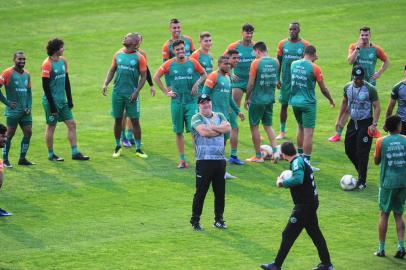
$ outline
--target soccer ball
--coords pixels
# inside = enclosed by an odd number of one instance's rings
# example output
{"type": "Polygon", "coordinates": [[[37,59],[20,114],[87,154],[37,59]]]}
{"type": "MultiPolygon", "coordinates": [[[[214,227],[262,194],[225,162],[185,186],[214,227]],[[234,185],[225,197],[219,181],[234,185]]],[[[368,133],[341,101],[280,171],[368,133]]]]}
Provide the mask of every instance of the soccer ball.
{"type": "Polygon", "coordinates": [[[261,145],[260,148],[262,158],[265,158],[263,159],[268,160],[272,158],[273,151],[271,146],[267,145],[261,145]]]}
{"type": "Polygon", "coordinates": [[[280,174],[280,178],[284,181],[287,179],[291,178],[293,174],[291,170],[285,170],[280,174]]]}
{"type": "Polygon", "coordinates": [[[352,175],[345,175],[341,178],[340,183],[340,185],[343,190],[348,191],[353,190],[355,188],[357,181],[352,175]]]}

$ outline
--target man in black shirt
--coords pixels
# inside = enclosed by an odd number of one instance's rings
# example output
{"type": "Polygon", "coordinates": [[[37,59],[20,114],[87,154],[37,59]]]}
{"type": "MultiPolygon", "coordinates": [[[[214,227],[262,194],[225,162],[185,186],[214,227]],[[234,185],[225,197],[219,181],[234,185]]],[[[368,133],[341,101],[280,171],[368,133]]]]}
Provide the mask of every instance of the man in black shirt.
{"type": "Polygon", "coordinates": [[[291,247],[301,232],[304,227],[311,238],[317,249],[321,262],[314,270],[333,270],[333,265],[331,264],[330,257],[326,242],[318,225],[317,210],[319,203],[317,189],[314,180],[313,171],[310,165],[302,157],[298,155],[294,145],[290,142],[286,142],[281,145],[282,158],[290,162],[290,168],[292,171],[292,177],[288,179],[284,180],[279,176],[276,183],[278,187],[290,188],[292,198],[295,205],[288,222],[282,234],[282,241],[275,262],[268,264],[262,264],[261,268],[267,270],[279,270],[281,267],[291,247]]]}

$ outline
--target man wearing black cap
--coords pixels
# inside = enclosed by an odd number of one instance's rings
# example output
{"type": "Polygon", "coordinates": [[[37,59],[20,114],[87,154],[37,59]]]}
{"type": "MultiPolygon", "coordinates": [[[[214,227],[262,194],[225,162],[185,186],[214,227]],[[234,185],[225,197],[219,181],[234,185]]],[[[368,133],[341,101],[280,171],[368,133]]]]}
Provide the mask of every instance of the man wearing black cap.
{"type": "Polygon", "coordinates": [[[198,102],[199,112],[192,117],[191,123],[193,136],[195,144],[196,168],[196,191],[194,195],[192,209],[192,216],[190,222],[194,230],[199,231],[203,230],[200,224],[200,219],[206,194],[212,182],[213,193],[214,191],[215,217],[213,227],[220,229],[226,229],[227,227],[223,219],[223,215],[225,203],[225,180],[224,178],[226,166],[226,161],[224,153],[224,134],[230,132],[231,127],[225,116],[220,113],[213,112],[210,96],[206,94],[203,94],[198,97],[198,102]]]}
{"type": "Polygon", "coordinates": [[[347,112],[351,118],[347,126],[345,141],[345,150],[346,154],[353,164],[358,173],[358,181],[355,189],[362,190],[366,188],[366,182],[368,162],[371,147],[372,137],[368,134],[374,134],[378,131],[376,127],[379,119],[381,109],[376,88],[369,83],[363,80],[364,76],[364,69],[360,66],[355,66],[352,71],[353,80],[345,85],[344,90],[344,95],[342,101],[337,125],[343,126],[347,112]]]}
{"type": "MultiPolygon", "coordinates": [[[[396,104],[396,102],[398,102],[398,106],[396,114],[401,118],[402,124],[402,128],[400,134],[405,135],[406,135],[406,66],[405,64],[404,71],[405,78],[394,86],[391,93],[391,97],[388,106],[386,113],[386,117],[384,118],[387,118],[392,115],[393,110],[396,104]]],[[[386,127],[383,128],[386,130],[386,127]]]]}

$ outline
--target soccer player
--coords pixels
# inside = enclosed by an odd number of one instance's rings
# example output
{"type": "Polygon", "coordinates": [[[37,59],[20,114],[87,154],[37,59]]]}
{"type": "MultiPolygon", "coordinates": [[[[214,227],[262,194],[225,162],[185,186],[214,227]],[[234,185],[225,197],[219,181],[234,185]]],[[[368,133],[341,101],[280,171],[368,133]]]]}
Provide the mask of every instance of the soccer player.
{"type": "Polygon", "coordinates": [[[176,56],[162,64],[155,74],[153,79],[165,95],[171,99],[171,111],[173,130],[176,135],[176,142],[180,160],[177,168],[189,168],[185,158],[184,149],[184,140],[183,131],[190,132],[191,122],[191,118],[197,111],[197,105],[196,101],[198,86],[205,80],[207,76],[203,67],[194,59],[188,58],[185,53],[185,42],[182,40],[177,40],[173,42],[173,51],[176,56]],[[164,74],[168,76],[168,83],[166,87],[162,83],[161,78],[164,74]]]}
{"type": "Polygon", "coordinates": [[[280,270],[284,261],[295,241],[304,228],[317,248],[321,263],[313,269],[316,270],[333,270],[327,245],[318,223],[317,210],[319,205],[318,192],[314,179],[313,171],[309,164],[304,159],[302,156],[298,155],[294,145],[290,142],[284,142],[281,146],[282,157],[290,163],[290,168],[292,172],[292,177],[288,179],[284,180],[279,176],[276,183],[277,187],[281,187],[289,188],[295,206],[287,224],[282,234],[282,241],[277,255],[273,263],[261,265],[261,268],[267,270],[280,270]]]}
{"type": "Polygon", "coordinates": [[[169,26],[169,30],[171,33],[171,39],[167,40],[164,44],[162,48],[162,54],[163,62],[164,62],[176,56],[173,49],[173,45],[174,41],[179,40],[183,40],[184,44],[185,56],[189,56],[194,52],[195,48],[192,38],[186,35],[182,35],[181,32],[181,22],[177,19],[175,18],[170,20],[169,26]]]}
{"type": "MultiPolygon", "coordinates": [[[[391,97],[387,108],[386,114],[386,118],[387,118],[391,115],[396,104],[396,102],[398,102],[397,115],[401,118],[402,124],[402,128],[400,133],[403,135],[406,135],[406,78],[398,83],[394,86],[391,93],[391,97]]],[[[406,67],[405,65],[404,74],[406,77],[406,67]]]]}
{"type": "Polygon", "coordinates": [[[51,161],[64,161],[64,159],[56,155],[53,148],[53,140],[57,122],[64,122],[68,129],[68,139],[71,146],[72,160],[89,160],[89,157],[82,154],[77,147],[76,124],[73,118],[72,109],[74,105],[73,104],[70,82],[68,72],[68,67],[66,59],[62,56],[64,51],[64,44],[63,40],[55,38],[56,39],[49,40],[46,48],[48,56],[44,61],[42,65],[42,84],[44,92],[42,103],[45,113],[47,126],[46,124],[45,140],[48,150],[48,159],[51,161]]]}
{"type": "Polygon", "coordinates": [[[135,141],[136,156],[143,158],[149,157],[141,149],[141,129],[139,121],[140,113],[140,102],[139,93],[145,83],[147,74],[147,63],[145,57],[136,50],[139,49],[140,35],[136,33],[128,33],[123,39],[122,43],[124,47],[114,54],[112,64],[107,74],[103,87],[103,95],[107,96],[107,89],[109,84],[115,75],[112,99],[112,114],[115,120],[114,126],[115,146],[113,157],[117,159],[121,154],[120,136],[123,128],[122,123],[125,110],[127,117],[131,119],[135,141]]]}
{"type": "Polygon", "coordinates": [[[400,116],[391,116],[386,119],[385,124],[386,128],[389,132],[389,136],[382,137],[377,140],[375,150],[374,161],[376,165],[381,164],[379,196],[379,206],[381,211],[379,225],[379,246],[378,251],[374,253],[376,256],[385,257],[385,241],[388,223],[388,218],[392,210],[395,219],[398,242],[398,249],[394,257],[401,259],[406,255],[404,243],[405,225],[403,218],[403,214],[406,197],[406,137],[401,135],[402,124],[400,116]]]}
{"type": "Polygon", "coordinates": [[[377,130],[376,126],[378,122],[380,114],[380,104],[376,88],[371,84],[363,80],[365,78],[364,69],[360,66],[355,66],[352,72],[353,80],[344,86],[344,93],[339,113],[338,124],[343,127],[343,122],[347,119],[346,114],[348,113],[351,118],[347,126],[345,138],[345,150],[346,154],[353,164],[358,173],[358,181],[355,189],[362,190],[366,188],[366,183],[369,155],[373,138],[368,134],[375,134],[377,130]]]}
{"type": "MultiPolygon", "coordinates": [[[[305,48],[303,59],[292,62],[291,67],[291,83],[292,87],[289,102],[293,109],[296,120],[298,124],[297,141],[299,154],[303,154],[306,161],[310,162],[312,150],[314,129],[316,124],[316,105],[315,84],[317,82],[323,95],[328,99],[331,106],[335,108],[335,103],[331,96],[327,87],[326,87],[320,67],[314,63],[318,59],[315,46],[310,45],[305,48]]],[[[318,168],[312,167],[315,171],[319,170],[318,168]]]]}
{"type": "Polygon", "coordinates": [[[201,94],[198,99],[199,112],[192,117],[192,132],[195,144],[196,166],[196,189],[193,200],[192,211],[192,216],[190,222],[194,230],[199,231],[203,230],[200,224],[200,217],[202,213],[205,198],[211,182],[214,194],[215,216],[213,227],[220,229],[228,228],[223,219],[225,203],[225,181],[224,177],[226,166],[226,162],[224,153],[225,147],[224,134],[230,132],[230,124],[222,113],[213,112],[210,96],[206,94],[201,94]]]}
{"type": "MultiPolygon", "coordinates": [[[[202,93],[207,94],[211,97],[212,107],[214,111],[221,113],[225,116],[228,122],[230,122],[230,116],[232,113],[239,116],[242,121],[243,121],[245,117],[236,104],[232,97],[231,88],[231,82],[230,78],[228,74],[230,69],[230,64],[228,56],[221,56],[218,60],[218,70],[213,72],[209,74],[206,80],[202,93]]],[[[233,179],[237,177],[231,175],[230,173],[226,172],[225,179],[233,179]]],[[[231,135],[227,132],[225,135],[225,143],[231,135]]]]}
{"type": "MultiPolygon", "coordinates": [[[[254,61],[255,57],[255,53],[253,47],[255,43],[252,39],[254,31],[254,26],[247,23],[242,26],[241,36],[242,34],[242,40],[237,41],[229,45],[226,50],[224,54],[226,54],[230,50],[235,50],[239,52],[240,58],[238,62],[234,68],[234,76],[232,83],[232,94],[236,104],[240,107],[242,97],[246,90],[248,82],[250,65],[254,61]]],[[[239,165],[243,165],[245,163],[238,159],[237,152],[237,148],[235,148],[231,145],[232,148],[230,157],[228,162],[239,165]]],[[[231,132],[231,138],[239,133],[231,132]]],[[[238,129],[234,130],[238,132],[238,129]]]]}
{"type": "MultiPolygon", "coordinates": [[[[245,161],[252,162],[265,162],[262,157],[260,148],[261,140],[259,132],[259,124],[262,123],[273,149],[273,153],[277,153],[277,148],[275,134],[272,128],[273,103],[275,102],[275,88],[277,84],[277,75],[279,67],[279,63],[277,59],[270,57],[269,58],[267,46],[264,42],[258,42],[253,46],[257,59],[252,62],[250,69],[249,78],[245,100],[245,107],[249,112],[249,120],[253,144],[255,151],[255,155],[245,161]]],[[[272,159],[277,160],[276,154],[272,159]]]]}
{"type": "Polygon", "coordinates": [[[279,100],[281,104],[280,119],[280,133],[277,137],[277,139],[284,139],[286,135],[286,124],[287,120],[288,106],[289,98],[291,90],[291,63],[294,61],[303,58],[304,48],[309,45],[309,42],[299,37],[300,30],[300,26],[299,22],[293,22],[289,24],[289,38],[284,39],[278,43],[277,52],[277,57],[280,63],[278,77],[279,79],[277,87],[280,89],[279,100]]]}
{"type": "MultiPolygon", "coordinates": [[[[211,53],[210,54],[210,50],[212,46],[212,38],[210,33],[208,32],[201,32],[200,35],[200,48],[192,53],[190,57],[198,61],[205,70],[206,74],[210,74],[213,70],[213,57],[211,53]]],[[[203,88],[203,85],[199,85],[199,93],[200,95],[203,88]]]]}
{"type": "Polygon", "coordinates": [[[0,101],[6,105],[5,113],[7,121],[7,138],[5,147],[3,153],[3,161],[4,167],[13,168],[8,157],[12,139],[19,124],[23,133],[21,144],[20,156],[18,164],[21,165],[33,165],[26,157],[32,133],[32,113],[31,115],[32,103],[31,78],[29,73],[24,69],[26,61],[26,57],[22,51],[15,52],[13,59],[15,65],[3,71],[0,77],[0,88],[4,85],[6,90],[6,98],[0,90],[0,101]]]}
{"type": "MultiPolygon", "coordinates": [[[[7,130],[6,126],[5,126],[2,124],[0,124],[0,148],[2,148],[6,145],[5,144],[7,137],[7,133],[6,135],[7,130]]],[[[3,183],[4,175],[4,169],[3,162],[0,158],[0,190],[1,188],[3,183]]],[[[0,209],[0,217],[5,216],[10,216],[13,214],[5,210],[1,208],[0,209]]]]}
{"type": "MultiPolygon", "coordinates": [[[[371,32],[369,27],[366,26],[359,29],[359,38],[357,42],[350,44],[348,51],[348,57],[347,59],[349,64],[354,66],[359,65],[364,69],[365,75],[363,79],[374,86],[376,86],[376,81],[385,71],[389,66],[389,58],[381,47],[375,44],[371,43],[371,32]],[[380,59],[383,63],[378,71],[375,70],[376,68],[377,59],[380,59]]],[[[336,134],[328,139],[331,142],[337,142],[341,140],[341,136],[344,126],[337,126],[336,122],[336,134]]],[[[346,119],[342,119],[343,125],[347,122],[348,118],[346,119]]]]}

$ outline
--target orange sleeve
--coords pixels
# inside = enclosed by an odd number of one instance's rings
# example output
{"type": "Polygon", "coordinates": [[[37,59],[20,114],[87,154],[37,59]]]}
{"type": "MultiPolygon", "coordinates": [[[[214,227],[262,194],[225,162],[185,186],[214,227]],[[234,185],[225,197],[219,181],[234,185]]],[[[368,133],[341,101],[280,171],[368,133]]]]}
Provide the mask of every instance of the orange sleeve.
{"type": "Polygon", "coordinates": [[[352,43],[354,44],[350,44],[348,50],[348,55],[352,54],[353,52],[356,48],[356,43],[352,43]]]}
{"type": "Polygon", "coordinates": [[[381,157],[381,153],[382,143],[384,137],[379,138],[377,139],[375,148],[374,157],[381,157]]]}
{"type": "Polygon", "coordinates": [[[43,63],[42,65],[41,72],[41,77],[44,78],[50,78],[51,76],[52,66],[51,61],[48,57],[43,63]]]}
{"type": "Polygon", "coordinates": [[[193,64],[195,69],[199,74],[203,74],[205,71],[203,67],[202,67],[198,61],[192,58],[193,59],[189,59],[193,64]]]}
{"type": "Polygon", "coordinates": [[[198,60],[200,56],[200,50],[197,50],[193,52],[190,56],[190,58],[194,59],[198,61],[198,60]]]}
{"type": "Polygon", "coordinates": [[[139,59],[139,71],[141,72],[145,72],[147,69],[147,62],[145,58],[141,53],[137,52],[137,55],[139,59]]]}
{"type": "Polygon", "coordinates": [[[302,41],[305,47],[311,45],[309,44],[311,43],[306,40],[302,39],[302,41]]]}
{"type": "Polygon", "coordinates": [[[167,74],[169,73],[169,69],[171,64],[174,60],[175,59],[172,59],[165,61],[160,67],[157,72],[158,74],[158,76],[163,76],[161,75],[167,74]]]}
{"type": "Polygon", "coordinates": [[[223,54],[224,55],[226,55],[228,51],[228,50],[232,50],[236,49],[236,48],[238,44],[238,40],[237,42],[231,43],[227,48],[223,54]]]}
{"type": "Polygon", "coordinates": [[[147,56],[145,51],[139,48],[138,50],[140,54],[141,53],[144,57],[146,61],[147,60],[147,56]]]}
{"type": "Polygon", "coordinates": [[[313,73],[316,80],[317,81],[319,82],[323,80],[323,77],[322,72],[319,66],[314,63],[312,63],[313,69],[313,73]]]}
{"type": "Polygon", "coordinates": [[[65,73],[68,73],[68,65],[67,60],[63,57],[61,57],[65,64],[65,73]]]}
{"type": "Polygon", "coordinates": [[[192,38],[188,36],[184,35],[184,37],[188,39],[190,43],[190,51],[195,51],[195,46],[192,38]]]}
{"type": "Polygon", "coordinates": [[[259,62],[260,62],[260,59],[255,59],[251,64],[249,73],[249,77],[251,78],[255,78],[257,74],[259,62]]]}
{"type": "Polygon", "coordinates": [[[214,87],[217,83],[218,76],[218,72],[217,71],[215,72],[210,73],[206,79],[206,80],[204,85],[211,89],[215,88],[214,87]]]}
{"type": "Polygon", "coordinates": [[[287,39],[285,39],[283,40],[278,43],[277,50],[277,56],[282,56],[283,54],[283,45],[286,43],[287,39]]]}
{"type": "Polygon", "coordinates": [[[0,76],[0,85],[8,85],[10,83],[12,74],[13,72],[13,68],[6,68],[8,69],[4,70],[0,76]]]}
{"type": "Polygon", "coordinates": [[[162,58],[166,60],[168,60],[169,56],[170,58],[169,45],[169,40],[165,42],[162,48],[162,58]]]}
{"type": "Polygon", "coordinates": [[[372,45],[376,48],[377,52],[377,57],[381,60],[385,62],[388,58],[386,54],[382,48],[376,45],[372,45]]]}

